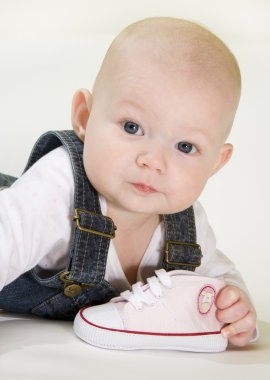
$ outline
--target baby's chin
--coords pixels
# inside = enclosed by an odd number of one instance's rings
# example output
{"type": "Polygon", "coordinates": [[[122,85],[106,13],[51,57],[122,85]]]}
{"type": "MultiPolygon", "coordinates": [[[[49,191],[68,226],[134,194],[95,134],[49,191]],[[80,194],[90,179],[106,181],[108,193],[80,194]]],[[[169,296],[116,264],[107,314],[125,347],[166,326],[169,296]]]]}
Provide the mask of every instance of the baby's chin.
{"type": "Polygon", "coordinates": [[[187,209],[192,206],[193,203],[180,201],[173,202],[173,201],[166,200],[166,202],[164,202],[164,205],[160,205],[160,207],[158,207],[158,213],[161,215],[166,215],[178,213],[183,211],[187,209]]]}

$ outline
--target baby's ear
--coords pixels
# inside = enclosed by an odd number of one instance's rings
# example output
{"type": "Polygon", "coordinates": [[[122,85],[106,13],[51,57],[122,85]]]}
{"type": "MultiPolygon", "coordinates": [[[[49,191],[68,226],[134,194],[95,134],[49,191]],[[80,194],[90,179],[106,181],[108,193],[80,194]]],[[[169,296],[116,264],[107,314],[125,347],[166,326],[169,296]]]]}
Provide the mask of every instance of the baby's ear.
{"type": "Polygon", "coordinates": [[[217,172],[229,161],[231,157],[233,152],[233,148],[232,144],[227,143],[225,144],[224,144],[221,150],[217,161],[212,171],[211,176],[215,174],[217,172]]]}
{"type": "Polygon", "coordinates": [[[80,89],[74,94],[72,102],[72,123],[73,129],[77,136],[84,142],[86,128],[89,116],[91,111],[92,101],[92,94],[86,89],[80,89]]]}

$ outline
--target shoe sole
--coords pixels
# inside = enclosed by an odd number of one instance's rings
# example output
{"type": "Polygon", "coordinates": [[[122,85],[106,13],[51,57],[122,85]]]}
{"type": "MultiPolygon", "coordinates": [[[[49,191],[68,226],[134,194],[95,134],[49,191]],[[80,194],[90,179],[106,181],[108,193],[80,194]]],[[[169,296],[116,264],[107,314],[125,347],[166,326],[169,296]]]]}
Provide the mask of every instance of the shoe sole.
{"type": "Polygon", "coordinates": [[[91,345],[102,348],[120,350],[172,350],[196,352],[221,352],[226,350],[228,342],[226,338],[219,332],[196,333],[186,334],[166,334],[146,332],[131,331],[111,329],[98,326],[83,318],[82,311],[76,315],[74,322],[74,332],[82,340],[91,345]]]}

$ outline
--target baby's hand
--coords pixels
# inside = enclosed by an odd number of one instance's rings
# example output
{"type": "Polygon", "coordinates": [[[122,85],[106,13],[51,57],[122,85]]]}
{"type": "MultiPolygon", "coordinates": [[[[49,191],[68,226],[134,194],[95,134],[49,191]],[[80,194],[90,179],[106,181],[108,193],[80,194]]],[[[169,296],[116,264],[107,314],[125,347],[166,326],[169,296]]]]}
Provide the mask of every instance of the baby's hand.
{"type": "Polygon", "coordinates": [[[217,297],[216,303],[217,309],[217,319],[225,325],[221,331],[223,335],[227,337],[230,343],[237,346],[245,346],[254,336],[256,325],[256,313],[246,293],[239,288],[231,285],[228,285],[221,290],[217,297]]]}

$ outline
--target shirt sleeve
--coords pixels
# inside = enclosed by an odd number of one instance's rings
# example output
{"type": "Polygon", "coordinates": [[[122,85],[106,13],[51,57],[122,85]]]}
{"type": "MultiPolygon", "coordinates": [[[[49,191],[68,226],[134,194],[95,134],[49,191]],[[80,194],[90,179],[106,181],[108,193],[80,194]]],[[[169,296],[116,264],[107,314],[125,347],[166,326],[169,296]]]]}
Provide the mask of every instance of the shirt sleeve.
{"type": "Polygon", "coordinates": [[[201,246],[203,256],[201,266],[196,269],[196,272],[201,274],[205,276],[216,277],[222,278],[228,284],[237,286],[243,290],[248,293],[247,288],[239,272],[235,267],[234,263],[226,256],[216,247],[216,239],[213,231],[209,223],[205,212],[202,206],[198,201],[194,205],[194,209],[198,244],[201,246]]]}
{"type": "Polygon", "coordinates": [[[40,159],[9,188],[0,191],[0,290],[18,277],[38,264],[45,269],[64,267],[67,260],[71,238],[73,211],[74,184],[71,165],[68,154],[63,147],[59,147],[40,159]]]}

